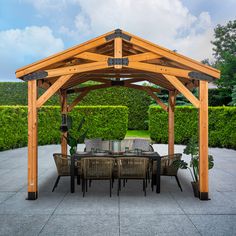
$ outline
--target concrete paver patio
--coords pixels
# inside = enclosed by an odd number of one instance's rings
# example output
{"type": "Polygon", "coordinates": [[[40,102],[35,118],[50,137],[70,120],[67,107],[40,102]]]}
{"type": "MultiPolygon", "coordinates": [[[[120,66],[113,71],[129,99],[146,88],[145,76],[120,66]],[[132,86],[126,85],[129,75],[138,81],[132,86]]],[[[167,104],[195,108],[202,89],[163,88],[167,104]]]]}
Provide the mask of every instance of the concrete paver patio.
{"type": "MultiPolygon", "coordinates": [[[[211,201],[201,201],[193,197],[190,181],[191,177],[187,170],[179,170],[179,178],[183,188],[183,193],[179,189],[173,177],[161,177],[161,194],[155,194],[148,186],[147,197],[143,196],[141,181],[128,181],[127,186],[123,188],[118,198],[116,194],[116,181],[113,190],[113,197],[109,198],[109,186],[107,181],[94,181],[83,199],[81,192],[81,187],[77,185],[74,194],[70,193],[69,177],[62,177],[54,193],[50,192],[57,175],[52,153],[60,151],[60,145],[39,146],[39,199],[35,201],[26,201],[27,191],[27,148],[23,148],[1,152],[0,153],[0,235],[103,235],[210,235],[236,235],[236,155],[236,151],[211,147],[210,152],[215,157],[215,167],[210,172],[210,195],[211,201]]],[[[154,145],[155,150],[162,155],[167,154],[167,145],[154,145]]],[[[183,152],[183,146],[176,144],[176,152],[183,152]]],[[[189,160],[188,156],[183,156],[184,159],[189,160]]]]}

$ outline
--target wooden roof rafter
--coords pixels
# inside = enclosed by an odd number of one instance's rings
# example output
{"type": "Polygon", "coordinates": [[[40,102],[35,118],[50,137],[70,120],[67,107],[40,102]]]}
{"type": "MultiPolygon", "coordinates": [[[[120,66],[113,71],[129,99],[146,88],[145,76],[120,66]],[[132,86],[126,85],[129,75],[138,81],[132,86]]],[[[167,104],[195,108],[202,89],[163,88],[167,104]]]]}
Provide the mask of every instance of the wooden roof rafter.
{"type": "Polygon", "coordinates": [[[62,89],[68,89],[90,79],[99,80],[105,82],[104,78],[115,78],[119,80],[121,78],[141,78],[139,81],[146,80],[157,85],[159,85],[165,89],[171,90],[175,90],[175,84],[171,83],[166,76],[173,76],[181,83],[191,89],[197,84],[191,81],[201,77],[201,72],[206,76],[202,79],[213,79],[219,77],[219,71],[213,68],[209,67],[177,53],[161,47],[124,31],[119,30],[115,30],[101,36],[52,56],[17,70],[15,75],[20,78],[24,76],[31,79],[31,75],[37,79],[51,82],[46,85],[41,82],[37,84],[48,90],[61,76],[73,75],[65,84],[64,82],[62,89]],[[83,81],[81,78],[82,74],[85,74],[83,81]]]}

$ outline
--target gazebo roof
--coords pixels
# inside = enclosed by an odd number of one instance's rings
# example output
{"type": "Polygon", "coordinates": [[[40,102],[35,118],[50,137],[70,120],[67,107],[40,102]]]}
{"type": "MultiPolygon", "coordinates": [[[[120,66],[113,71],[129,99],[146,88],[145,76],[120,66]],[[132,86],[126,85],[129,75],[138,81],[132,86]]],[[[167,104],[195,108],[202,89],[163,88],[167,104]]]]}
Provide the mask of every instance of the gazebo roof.
{"type": "Polygon", "coordinates": [[[136,88],[135,82],[148,81],[170,91],[176,89],[175,82],[171,81],[174,77],[189,89],[198,86],[198,81],[203,80],[212,81],[220,77],[220,73],[218,70],[175,52],[162,47],[124,31],[117,29],[81,44],[73,47],[21,68],[16,71],[16,77],[25,81],[36,79],[39,80],[38,86],[47,89],[61,77],[64,76],[64,83],[60,88],[69,92],[73,92],[72,88],[81,83],[91,80],[103,83],[96,88],[118,85],[121,86],[128,85],[131,87],[136,88]]]}

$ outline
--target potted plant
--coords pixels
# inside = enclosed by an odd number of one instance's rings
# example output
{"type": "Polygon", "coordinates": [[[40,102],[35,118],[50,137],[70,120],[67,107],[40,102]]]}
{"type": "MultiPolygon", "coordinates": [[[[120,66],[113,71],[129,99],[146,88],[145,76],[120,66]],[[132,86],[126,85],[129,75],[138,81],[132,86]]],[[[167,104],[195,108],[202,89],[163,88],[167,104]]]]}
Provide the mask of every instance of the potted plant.
{"type": "MultiPolygon", "coordinates": [[[[173,166],[174,164],[177,168],[184,169],[188,169],[190,172],[191,176],[193,180],[191,183],[193,188],[194,195],[195,197],[199,197],[199,149],[197,139],[198,138],[194,137],[190,139],[186,146],[183,153],[191,156],[191,159],[189,165],[183,160],[178,160],[174,161],[173,166]]],[[[214,165],[214,160],[212,155],[208,155],[208,169],[212,169],[214,165]]]]}
{"type": "MultiPolygon", "coordinates": [[[[77,145],[81,143],[84,143],[84,141],[86,137],[88,130],[88,129],[83,133],[77,137],[76,138],[74,132],[71,131],[72,125],[71,123],[71,128],[68,130],[67,137],[65,135],[64,137],[67,141],[67,143],[70,147],[70,151],[69,149],[70,155],[71,155],[75,154],[77,150],[77,145]]],[[[77,132],[80,133],[81,133],[82,127],[85,121],[84,117],[83,117],[79,124],[78,129],[77,127],[77,132]]]]}

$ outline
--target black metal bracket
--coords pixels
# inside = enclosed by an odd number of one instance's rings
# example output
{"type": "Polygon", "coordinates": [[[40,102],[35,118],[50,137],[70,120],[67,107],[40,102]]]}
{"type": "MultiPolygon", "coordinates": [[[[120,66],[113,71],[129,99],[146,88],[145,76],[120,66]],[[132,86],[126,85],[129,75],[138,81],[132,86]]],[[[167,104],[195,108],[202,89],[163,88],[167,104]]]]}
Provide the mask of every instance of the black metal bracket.
{"type": "Polygon", "coordinates": [[[28,192],[28,198],[27,196],[26,200],[36,200],[38,197],[38,192],[28,192]]]}
{"type": "Polygon", "coordinates": [[[124,81],[116,80],[111,80],[111,86],[124,86],[124,81]]]}
{"type": "Polygon", "coordinates": [[[21,78],[25,81],[37,80],[42,79],[48,76],[48,72],[44,71],[38,71],[24,76],[21,78]]]}
{"type": "Polygon", "coordinates": [[[204,73],[192,71],[193,72],[189,72],[188,74],[191,79],[201,80],[210,82],[214,81],[214,77],[204,74],[204,73]]]}
{"type": "Polygon", "coordinates": [[[129,62],[128,58],[108,58],[108,64],[109,66],[116,65],[126,65],[126,67],[129,63],[129,62]]]}
{"type": "Polygon", "coordinates": [[[202,200],[210,200],[208,196],[208,192],[199,192],[199,199],[202,200]]]}
{"type": "Polygon", "coordinates": [[[106,41],[109,41],[115,38],[118,38],[119,37],[125,40],[129,41],[131,40],[131,36],[128,35],[123,33],[121,29],[116,29],[115,32],[105,37],[106,41]]]}

